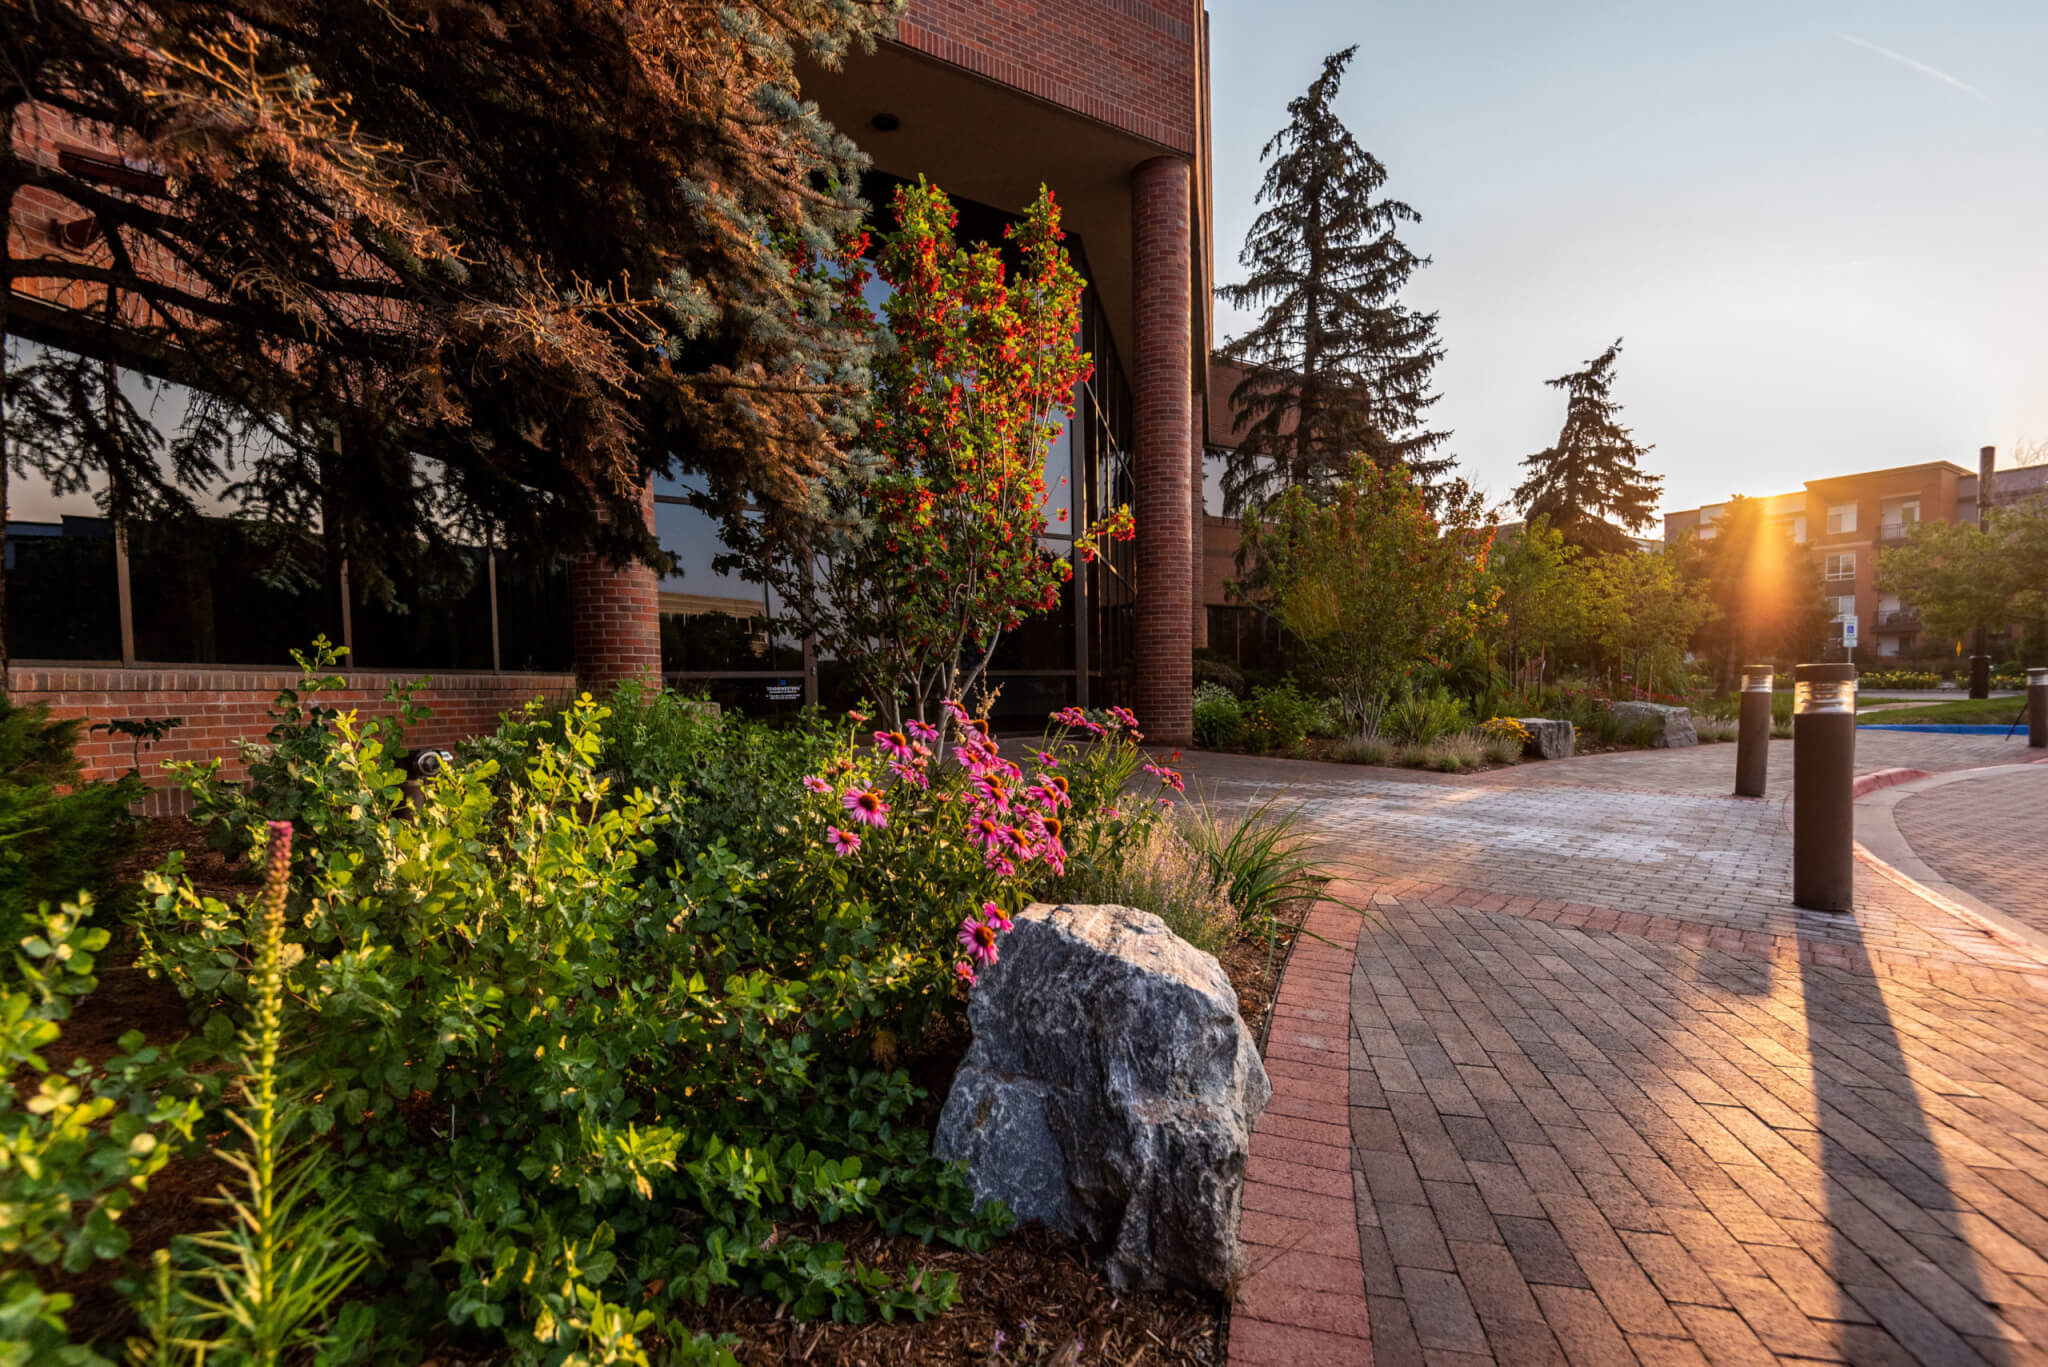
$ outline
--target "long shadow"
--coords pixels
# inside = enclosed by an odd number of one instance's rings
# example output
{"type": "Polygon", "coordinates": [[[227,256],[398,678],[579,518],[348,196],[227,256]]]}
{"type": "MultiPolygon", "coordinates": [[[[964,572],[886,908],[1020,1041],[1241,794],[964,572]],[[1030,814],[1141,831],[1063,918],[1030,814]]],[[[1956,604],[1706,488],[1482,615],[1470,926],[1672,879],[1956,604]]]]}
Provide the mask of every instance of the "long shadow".
{"type": "MultiPolygon", "coordinates": [[[[1974,1209],[1951,1188],[1950,1174],[1910,1073],[1905,1051],[1881,978],[1860,972],[1802,964],[1800,973],[1818,1122],[1819,1162],[1827,1180],[1825,1204],[1834,1256],[1827,1270],[1836,1282],[1846,1316],[1850,1297],[1920,1362],[2002,1366],[2038,1356],[2047,1346],[1997,1340],[2015,1332],[1989,1302],[1985,1275],[1958,1215],[1974,1209]]],[[[1861,962],[1865,947],[1852,913],[1842,921],[1852,962],[1861,962]]]]}

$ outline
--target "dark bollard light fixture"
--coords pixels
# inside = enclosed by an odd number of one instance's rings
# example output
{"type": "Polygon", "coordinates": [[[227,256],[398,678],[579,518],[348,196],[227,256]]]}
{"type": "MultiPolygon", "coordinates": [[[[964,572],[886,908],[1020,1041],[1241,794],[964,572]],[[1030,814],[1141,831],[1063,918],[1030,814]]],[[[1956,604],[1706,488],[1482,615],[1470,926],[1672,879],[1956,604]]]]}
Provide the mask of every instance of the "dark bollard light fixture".
{"type": "Polygon", "coordinates": [[[2028,724],[2029,730],[2028,744],[2030,748],[2048,748],[2048,668],[2030,668],[2027,673],[2028,724]]]}
{"type": "Polygon", "coordinates": [[[1772,725],[1773,667],[1766,665],[1751,665],[1744,670],[1739,712],[1735,795],[1761,798],[1766,792],[1769,741],[1772,725]]]}
{"type": "Polygon", "coordinates": [[[1852,663],[1798,665],[1795,670],[1794,713],[1793,900],[1796,907],[1843,913],[1852,909],[1854,881],[1854,806],[1853,801],[1857,671],[1852,663]]]}

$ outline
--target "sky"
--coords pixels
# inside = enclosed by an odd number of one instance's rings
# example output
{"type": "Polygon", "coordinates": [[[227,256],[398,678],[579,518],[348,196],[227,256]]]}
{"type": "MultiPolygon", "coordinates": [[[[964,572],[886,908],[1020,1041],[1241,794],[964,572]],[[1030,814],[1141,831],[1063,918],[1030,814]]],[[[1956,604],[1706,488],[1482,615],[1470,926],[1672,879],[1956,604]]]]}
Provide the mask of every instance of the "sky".
{"type": "MultiPolygon", "coordinates": [[[[1236,256],[1256,212],[1260,149],[1330,51],[1358,43],[1337,108],[1355,137],[1390,169],[1386,191],[1423,214],[1404,239],[1434,261],[1409,283],[1405,303],[1441,314],[1436,426],[1449,428],[1463,474],[1502,502],[1520,478],[1520,459],[1553,443],[1563,416],[1563,395],[1543,385],[1623,339],[1614,393],[1664,484],[1663,509],[1796,490],[1805,479],[1945,458],[1974,469],[1979,446],[2048,440],[2048,3],[1559,3],[1555,0],[1210,0],[1216,279],[1242,278],[1236,256]]],[[[1250,321],[1218,303],[1218,342],[1250,321]]]]}

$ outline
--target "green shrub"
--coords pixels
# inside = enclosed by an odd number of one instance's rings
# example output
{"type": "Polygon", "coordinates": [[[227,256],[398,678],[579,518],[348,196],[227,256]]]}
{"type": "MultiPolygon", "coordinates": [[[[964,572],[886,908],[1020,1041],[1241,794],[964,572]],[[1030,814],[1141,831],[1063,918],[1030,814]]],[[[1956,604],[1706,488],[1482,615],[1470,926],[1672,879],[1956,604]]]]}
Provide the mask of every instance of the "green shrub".
{"type": "Polygon", "coordinates": [[[1739,726],[1732,722],[1695,720],[1695,730],[1701,743],[1733,742],[1738,738],[1739,726]]]}
{"type": "Polygon", "coordinates": [[[1201,683],[1195,689],[1193,708],[1193,726],[1196,746],[1206,749],[1224,749],[1244,742],[1247,729],[1243,707],[1236,696],[1219,683],[1201,683]]]}
{"type": "Polygon", "coordinates": [[[133,1031],[120,1040],[121,1054],[98,1068],[82,1063],[56,1073],[43,1055],[57,1042],[73,1003],[93,991],[95,955],[108,943],[108,931],[89,927],[91,905],[83,898],[57,912],[0,913],[0,1043],[0,1116],[0,1359],[12,1363],[93,1363],[101,1360],[70,1344],[64,1318],[73,1298],[44,1290],[33,1269],[57,1264],[74,1276],[96,1261],[121,1256],[130,1242],[119,1218],[176,1151],[167,1138],[190,1140],[202,1110],[196,1102],[154,1093],[142,1080],[160,1057],[133,1031]],[[42,1075],[34,1091],[25,1086],[30,1073],[42,1075]]]}
{"type": "Polygon", "coordinates": [[[1493,735],[1480,738],[1486,761],[1491,764],[1504,766],[1519,763],[1524,753],[1524,743],[1507,736],[1493,735]]]}
{"type": "Polygon", "coordinates": [[[1395,701],[1387,707],[1381,719],[1381,729],[1397,740],[1413,745],[1426,746],[1440,737],[1471,726],[1471,719],[1463,702],[1453,698],[1445,688],[1440,687],[1395,701]]]}
{"type": "Polygon", "coordinates": [[[139,778],[131,774],[113,783],[85,782],[73,753],[81,723],[73,720],[51,720],[44,704],[15,705],[0,695],[0,926],[11,926],[44,904],[59,905],[85,897],[101,904],[113,896],[116,866],[134,842],[136,826],[129,807],[145,792],[139,778]]]}
{"type": "MultiPolygon", "coordinates": [[[[775,731],[645,693],[620,698],[623,723],[587,696],[556,717],[532,708],[409,795],[393,758],[403,723],[281,702],[271,777],[247,789],[221,782],[216,765],[182,770],[196,803],[224,833],[259,831],[268,799],[286,803],[297,828],[290,890],[289,1086],[319,1089],[306,1123],[335,1139],[320,1184],[374,1240],[387,1284],[401,1269],[435,1267],[434,1279],[410,1278],[378,1336],[423,1343],[454,1332],[531,1357],[630,1349],[645,1327],[694,1352],[715,1352],[668,1317],[722,1287],[771,1299],[799,1318],[926,1317],[958,1298],[952,1274],[912,1267],[898,1277],[860,1266],[818,1232],[854,1219],[918,1237],[980,1247],[1008,1221],[999,1204],[976,1209],[956,1167],[933,1160],[913,1112],[923,1095],[892,1061],[933,1015],[959,1009],[962,933],[990,942],[1044,872],[1103,866],[1142,830],[1152,806],[1123,790],[1145,759],[1120,708],[1103,725],[1069,708],[1028,770],[1008,763],[957,708],[942,730],[861,736],[844,727],[775,731]]],[[[146,965],[172,979],[222,1042],[251,1021],[252,951],[242,918],[191,888],[176,857],[155,877],[141,927],[146,965]]]]}
{"type": "Polygon", "coordinates": [[[1244,744],[1256,753],[1271,750],[1291,752],[1299,748],[1320,716],[1321,702],[1304,694],[1291,682],[1256,690],[1244,709],[1246,732],[1244,744]]]}
{"type": "Polygon", "coordinates": [[[1211,683],[1219,686],[1236,698],[1241,698],[1247,689],[1245,674],[1233,664],[1210,654],[1198,651],[1193,659],[1193,678],[1197,686],[1211,683]]]}
{"type": "Polygon", "coordinates": [[[1860,672],[1859,686],[1866,690],[1891,689],[1920,690],[1931,690],[1939,687],[1941,676],[1929,671],[1902,669],[1882,669],[1860,672]]]}

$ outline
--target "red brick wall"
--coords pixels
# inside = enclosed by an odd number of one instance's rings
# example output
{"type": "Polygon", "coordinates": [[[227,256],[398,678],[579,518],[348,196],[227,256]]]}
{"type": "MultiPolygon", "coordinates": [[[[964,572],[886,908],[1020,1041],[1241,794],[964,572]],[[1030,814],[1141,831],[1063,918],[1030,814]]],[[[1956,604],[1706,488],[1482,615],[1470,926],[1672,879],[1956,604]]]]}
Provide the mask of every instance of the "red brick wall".
{"type": "Polygon", "coordinates": [[[982,0],[912,0],[897,32],[897,42],[1070,110],[1192,155],[1198,151],[1200,75],[1196,28],[1201,7],[1193,1],[1154,4],[1144,0],[1013,0],[999,5],[982,0]]]}
{"type": "Polygon", "coordinates": [[[1160,157],[1142,164],[1133,174],[1134,260],[1134,335],[1133,380],[1138,586],[1133,704],[1149,736],[1164,744],[1188,744],[1192,737],[1192,632],[1194,551],[1191,526],[1190,451],[1194,438],[1190,319],[1190,166],[1180,158],[1160,157]]]}
{"type": "MultiPolygon", "coordinates": [[[[598,556],[586,556],[572,566],[570,581],[573,649],[577,675],[585,687],[598,692],[627,679],[658,679],[661,671],[659,581],[652,568],[638,562],[619,568],[598,556]]],[[[642,492],[642,517],[651,529],[654,524],[654,497],[651,483],[642,492]]]]}
{"type": "MultiPolygon", "coordinates": [[[[261,740],[271,726],[268,710],[279,690],[297,685],[300,676],[293,670],[13,667],[8,674],[14,702],[45,702],[54,716],[99,721],[177,716],[185,723],[164,741],[143,752],[143,771],[161,788],[155,772],[161,761],[225,758],[229,777],[241,777],[244,771],[234,754],[237,739],[261,740]]],[[[413,695],[434,714],[407,734],[412,748],[440,747],[492,728],[501,714],[537,697],[559,705],[574,695],[576,679],[566,674],[456,673],[432,676],[430,684],[413,695]]],[[[343,670],[350,686],[321,696],[328,704],[354,708],[365,715],[386,715],[396,710],[385,698],[393,684],[422,678],[422,671],[343,670]]],[[[111,778],[129,769],[135,754],[128,738],[102,733],[82,736],[78,751],[89,778],[111,778]]]]}

